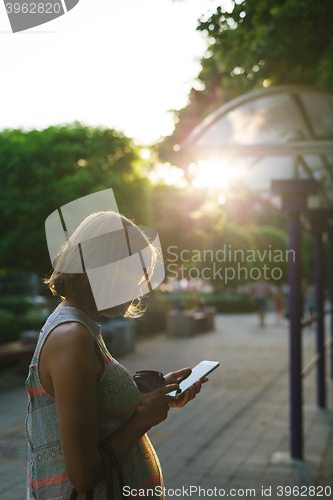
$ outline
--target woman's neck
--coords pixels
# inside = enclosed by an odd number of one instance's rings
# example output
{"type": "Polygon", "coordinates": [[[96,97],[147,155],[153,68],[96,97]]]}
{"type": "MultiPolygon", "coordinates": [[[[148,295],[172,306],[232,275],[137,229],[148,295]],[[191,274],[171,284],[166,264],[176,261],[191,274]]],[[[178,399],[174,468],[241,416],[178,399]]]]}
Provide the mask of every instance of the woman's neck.
{"type": "Polygon", "coordinates": [[[58,307],[74,307],[81,310],[91,319],[96,322],[99,316],[100,316],[100,312],[95,310],[91,308],[85,304],[75,299],[68,297],[66,297],[58,307]]]}

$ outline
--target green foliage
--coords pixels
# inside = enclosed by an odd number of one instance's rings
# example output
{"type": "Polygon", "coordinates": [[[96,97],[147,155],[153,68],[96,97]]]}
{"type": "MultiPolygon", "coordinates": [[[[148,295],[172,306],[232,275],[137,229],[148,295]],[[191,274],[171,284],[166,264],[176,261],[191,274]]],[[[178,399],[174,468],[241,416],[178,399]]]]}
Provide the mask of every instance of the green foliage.
{"type": "MultiPolygon", "coordinates": [[[[225,260],[220,263],[216,262],[217,267],[228,268],[234,268],[236,277],[232,281],[233,285],[251,281],[249,277],[251,268],[259,268],[264,276],[263,266],[266,266],[266,275],[273,283],[276,281],[271,279],[271,270],[277,267],[282,270],[282,278],[277,281],[286,282],[288,278],[288,263],[286,259],[286,251],[288,247],[286,232],[278,228],[268,225],[254,225],[243,227],[228,220],[221,234],[214,237],[211,242],[210,246],[213,250],[215,256],[220,249],[224,250],[225,260]],[[239,265],[243,269],[247,269],[247,279],[245,271],[238,272],[239,265]]],[[[215,285],[218,289],[224,287],[217,275],[215,285]]],[[[277,277],[281,273],[277,271],[275,273],[277,277]]],[[[205,263],[202,267],[209,266],[209,264],[205,263]]]]}
{"type": "Polygon", "coordinates": [[[252,297],[246,294],[234,294],[228,298],[223,294],[217,294],[202,294],[207,307],[215,307],[217,313],[232,313],[236,314],[241,313],[250,313],[256,311],[256,304],[252,297]]]}
{"type": "Polygon", "coordinates": [[[43,320],[41,312],[36,307],[36,306],[29,297],[21,295],[6,296],[0,296],[0,344],[11,342],[18,340],[21,332],[27,330],[40,330],[43,324],[43,320]]]}
{"type": "MultiPolygon", "coordinates": [[[[226,285],[237,285],[258,279],[260,275],[275,284],[288,281],[288,261],[294,256],[287,253],[288,248],[287,235],[284,229],[268,225],[251,225],[243,226],[230,220],[224,220],[220,227],[214,227],[211,220],[204,216],[201,218],[197,217],[194,232],[198,234],[199,245],[193,249],[182,245],[177,248],[169,246],[169,261],[166,267],[168,277],[172,279],[187,277],[201,277],[212,280],[216,290],[223,290],[226,285]],[[252,275],[251,270],[256,267],[252,275]]],[[[214,220],[214,211],[211,219],[214,220]]]]}
{"type": "Polygon", "coordinates": [[[162,294],[158,307],[161,311],[169,309],[171,304],[182,304],[187,309],[191,309],[196,310],[199,305],[199,298],[202,299],[206,307],[214,307],[218,313],[245,313],[254,312],[256,309],[256,305],[252,297],[246,294],[240,293],[234,293],[230,295],[226,295],[224,292],[210,293],[200,293],[199,297],[196,293],[187,292],[174,292],[162,294]]]}
{"type": "MultiPolygon", "coordinates": [[[[254,263],[254,267],[261,267],[265,264],[269,270],[267,274],[270,275],[270,271],[276,268],[280,269],[282,272],[282,278],[275,283],[287,282],[288,278],[288,260],[292,260],[293,256],[292,254],[287,254],[288,246],[288,241],[287,234],[283,231],[273,226],[252,226],[249,231],[254,243],[258,257],[257,261],[254,263]]],[[[281,273],[277,270],[274,276],[277,276],[281,273]]]]}
{"type": "Polygon", "coordinates": [[[2,215],[0,222],[1,235],[0,250],[0,269],[7,270],[21,269],[38,272],[42,275],[51,269],[47,250],[44,227],[47,216],[62,205],[81,197],[104,189],[113,188],[119,210],[127,216],[135,219],[137,223],[149,225],[151,209],[149,201],[149,184],[140,171],[142,164],[137,148],[130,139],[115,130],[82,126],[77,122],[71,125],[50,127],[40,131],[5,130],[0,133],[0,208],[2,215]]]}
{"type": "Polygon", "coordinates": [[[36,307],[28,297],[22,296],[4,296],[0,298],[0,310],[5,310],[11,313],[16,316],[19,315],[24,315],[28,313],[32,309],[36,307]]]}
{"type": "Polygon", "coordinates": [[[0,316],[0,344],[11,342],[18,340],[21,332],[27,330],[35,330],[39,331],[43,326],[43,322],[40,318],[28,319],[24,317],[5,318],[0,316]]]}
{"type": "Polygon", "coordinates": [[[41,282],[36,274],[34,274],[20,270],[18,270],[11,272],[3,272],[0,276],[0,296],[27,296],[37,294],[41,291],[41,282]]]}
{"type": "Polygon", "coordinates": [[[209,83],[215,73],[219,74],[221,87],[230,95],[239,95],[252,89],[261,87],[264,80],[269,79],[271,84],[297,83],[310,84],[318,84],[318,78],[322,78],[318,71],[318,64],[326,63],[333,67],[332,59],[329,62],[329,49],[333,41],[331,26],[333,7],[331,0],[323,0],[319,2],[315,0],[246,0],[235,5],[232,13],[223,12],[221,7],[206,21],[199,23],[198,30],[206,32],[209,36],[209,49],[211,57],[205,58],[200,78],[209,83]],[[234,68],[240,68],[237,72],[234,68]]]}
{"type": "Polygon", "coordinates": [[[202,243],[202,236],[198,230],[198,225],[196,219],[192,216],[205,202],[206,196],[204,192],[189,192],[171,185],[160,184],[155,186],[152,191],[152,210],[153,224],[159,233],[161,244],[165,254],[165,258],[168,258],[167,249],[170,245],[174,245],[180,248],[199,248],[202,243]]]}

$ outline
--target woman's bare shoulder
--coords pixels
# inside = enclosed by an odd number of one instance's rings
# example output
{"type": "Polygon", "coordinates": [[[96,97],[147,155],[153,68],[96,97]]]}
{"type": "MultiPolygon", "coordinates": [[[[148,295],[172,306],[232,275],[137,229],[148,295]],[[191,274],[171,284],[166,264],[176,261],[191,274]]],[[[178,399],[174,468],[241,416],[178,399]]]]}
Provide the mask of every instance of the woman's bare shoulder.
{"type": "Polygon", "coordinates": [[[73,361],[73,358],[89,360],[90,359],[95,361],[95,339],[91,332],[81,323],[70,321],[57,326],[51,331],[43,347],[43,356],[48,365],[54,361],[55,359],[58,365],[62,358],[68,359],[69,356],[73,361]]]}
{"type": "Polygon", "coordinates": [[[48,336],[48,340],[52,340],[53,343],[69,344],[76,343],[86,342],[90,344],[94,345],[94,337],[88,328],[81,323],[76,321],[70,321],[61,324],[55,327],[48,336]]]}
{"type": "MultiPolygon", "coordinates": [[[[71,373],[72,380],[83,371],[91,374],[92,377],[97,377],[101,368],[95,353],[95,342],[92,334],[83,324],[76,322],[68,322],[57,326],[51,331],[43,346],[40,356],[39,363],[39,375],[42,384],[47,393],[54,397],[55,391],[54,383],[59,379],[61,382],[63,375],[71,373]]],[[[68,379],[65,383],[68,384],[68,379]]]]}

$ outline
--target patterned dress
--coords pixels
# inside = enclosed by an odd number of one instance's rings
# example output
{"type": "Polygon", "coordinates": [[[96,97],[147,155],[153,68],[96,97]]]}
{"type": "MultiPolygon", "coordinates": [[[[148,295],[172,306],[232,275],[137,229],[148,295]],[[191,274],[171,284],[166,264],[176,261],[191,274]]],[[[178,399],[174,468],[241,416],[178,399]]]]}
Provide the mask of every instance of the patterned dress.
{"type": "MultiPolygon", "coordinates": [[[[50,332],[60,324],[73,321],[82,323],[92,334],[105,362],[105,371],[97,384],[98,400],[99,434],[101,440],[124,424],[135,412],[139,396],[138,388],[129,372],[112,357],[106,347],[101,334],[101,327],[80,310],[72,307],[58,307],[49,317],[40,333],[39,340],[34,353],[26,382],[29,400],[26,421],[26,432],[28,443],[28,461],[27,496],[28,500],[68,500],[73,487],[68,479],[62,454],[55,400],[43,388],[39,378],[38,365],[41,349],[50,332]]],[[[154,449],[146,433],[140,440],[129,456],[121,465],[127,491],[137,490],[129,499],[142,496],[143,489],[151,499],[163,499],[163,483],[160,465],[154,449]]],[[[94,488],[94,500],[106,500],[105,480],[94,488]]],[[[115,499],[121,498],[119,488],[116,480],[115,499]]],[[[78,499],[84,499],[85,495],[78,494],[78,499]]]]}

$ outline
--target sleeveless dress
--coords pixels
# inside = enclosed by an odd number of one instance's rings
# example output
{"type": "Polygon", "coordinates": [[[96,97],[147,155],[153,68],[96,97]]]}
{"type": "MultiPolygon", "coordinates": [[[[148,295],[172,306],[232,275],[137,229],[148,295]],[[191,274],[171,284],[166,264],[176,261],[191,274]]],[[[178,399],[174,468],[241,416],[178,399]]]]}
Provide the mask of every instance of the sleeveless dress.
{"type": "MultiPolygon", "coordinates": [[[[28,405],[26,421],[26,434],[28,442],[28,459],[27,500],[69,500],[73,486],[68,479],[62,454],[55,400],[43,388],[39,378],[38,365],[41,349],[50,332],[60,324],[73,321],[82,323],[92,334],[105,362],[105,370],[101,378],[97,383],[98,401],[99,436],[101,440],[124,424],[135,412],[139,398],[139,393],[133,378],[126,369],[111,356],[106,347],[101,334],[101,326],[92,320],[82,310],[72,307],[58,307],[49,317],[39,335],[39,340],[34,353],[26,382],[28,393],[28,405]]],[[[139,498],[144,493],[152,499],[163,499],[163,482],[160,464],[154,449],[146,433],[134,448],[130,455],[121,465],[126,487],[126,496],[130,499],[139,498]]],[[[104,480],[94,488],[94,500],[106,500],[106,486],[104,480]]],[[[115,478],[115,499],[121,498],[119,485],[115,478]]],[[[79,494],[78,499],[85,499],[85,495],[79,494]]]]}

